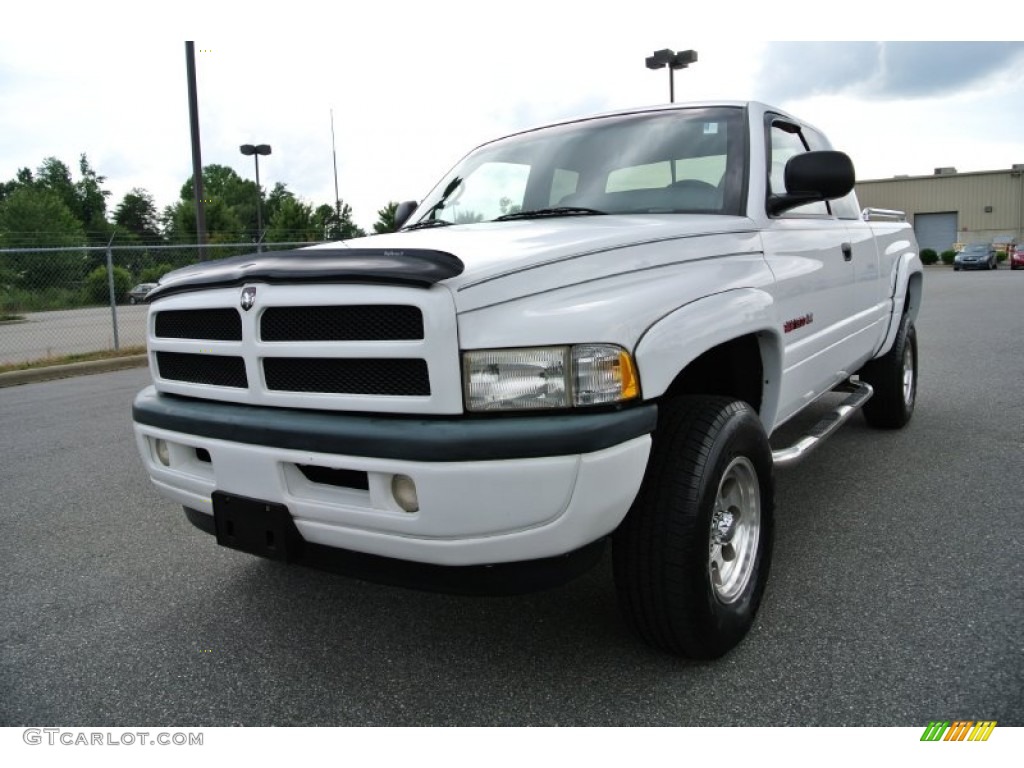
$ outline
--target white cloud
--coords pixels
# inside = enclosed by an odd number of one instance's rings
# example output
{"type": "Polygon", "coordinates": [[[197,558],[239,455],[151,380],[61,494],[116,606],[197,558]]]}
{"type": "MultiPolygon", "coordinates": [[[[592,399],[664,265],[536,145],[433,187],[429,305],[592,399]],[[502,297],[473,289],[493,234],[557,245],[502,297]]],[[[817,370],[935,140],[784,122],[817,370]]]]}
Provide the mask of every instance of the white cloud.
{"type": "MultiPolygon", "coordinates": [[[[676,74],[677,100],[708,98],[763,98],[772,79],[809,63],[773,60],[761,38],[799,36],[788,20],[775,18],[768,7],[730,3],[700,10],[679,2],[640,2],[618,5],[525,1],[485,4],[456,1],[438,4],[248,4],[236,6],[182,3],[158,7],[124,3],[68,5],[50,13],[47,35],[13,37],[12,31],[46,29],[39,20],[17,17],[0,45],[0,181],[52,154],[74,168],[81,151],[107,180],[113,206],[134,185],[149,189],[161,207],[173,202],[191,171],[183,39],[194,39],[199,50],[197,65],[204,164],[225,163],[249,179],[253,163],[237,149],[245,142],[271,143],[274,154],[260,160],[261,180],[266,188],[281,180],[295,193],[314,204],[334,201],[329,112],[334,108],[340,195],[353,206],[357,222],[368,228],[388,200],[421,198],[460,156],[482,141],[535,124],[577,114],[667,101],[667,71],[648,72],[642,60],[657,47],[696,48],[699,62],[676,74]]],[[[839,96],[787,94],[781,106],[816,123],[854,158],[862,177],[927,172],[939,164],[977,170],[1024,162],[1024,141],[1020,139],[1021,83],[1019,77],[999,76],[948,96],[935,93],[920,102],[879,102],[868,94],[839,96]]],[[[922,32],[909,12],[890,9],[882,18],[864,6],[842,26],[847,34],[922,32]]]]}

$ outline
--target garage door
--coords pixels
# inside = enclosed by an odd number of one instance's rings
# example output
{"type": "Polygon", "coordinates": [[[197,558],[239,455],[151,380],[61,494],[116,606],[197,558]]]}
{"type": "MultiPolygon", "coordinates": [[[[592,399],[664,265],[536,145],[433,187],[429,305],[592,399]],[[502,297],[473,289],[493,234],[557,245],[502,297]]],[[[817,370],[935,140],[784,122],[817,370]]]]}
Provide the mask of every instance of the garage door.
{"type": "Polygon", "coordinates": [[[945,212],[941,213],[914,214],[914,229],[920,248],[930,248],[941,254],[943,251],[951,249],[957,240],[957,212],[945,212]]]}

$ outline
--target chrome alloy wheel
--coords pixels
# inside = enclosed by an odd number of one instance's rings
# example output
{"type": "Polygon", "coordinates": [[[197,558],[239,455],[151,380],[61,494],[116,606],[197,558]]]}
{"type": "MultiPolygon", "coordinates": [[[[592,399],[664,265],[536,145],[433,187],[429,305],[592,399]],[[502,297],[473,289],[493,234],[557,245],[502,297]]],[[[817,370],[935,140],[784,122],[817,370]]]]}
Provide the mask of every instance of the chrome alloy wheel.
{"type": "Polygon", "coordinates": [[[903,358],[903,372],[902,376],[903,390],[903,398],[905,405],[909,408],[914,403],[915,393],[914,350],[912,344],[907,344],[904,351],[903,358]]]}
{"type": "Polygon", "coordinates": [[[748,458],[738,455],[728,466],[722,476],[715,500],[710,529],[709,574],[716,599],[726,604],[734,602],[743,594],[753,573],[760,532],[760,491],[756,471],[748,458]]]}

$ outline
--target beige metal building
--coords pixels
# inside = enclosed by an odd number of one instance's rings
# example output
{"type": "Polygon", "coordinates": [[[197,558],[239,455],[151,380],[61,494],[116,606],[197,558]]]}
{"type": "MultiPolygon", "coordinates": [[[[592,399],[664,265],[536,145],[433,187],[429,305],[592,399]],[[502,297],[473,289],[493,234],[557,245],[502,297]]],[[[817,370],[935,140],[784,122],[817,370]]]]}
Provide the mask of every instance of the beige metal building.
{"type": "Polygon", "coordinates": [[[921,248],[931,248],[940,253],[958,244],[976,242],[991,242],[1000,245],[1010,242],[1024,243],[1024,164],[1016,164],[1004,170],[959,173],[953,168],[937,168],[931,176],[900,176],[884,179],[858,181],[855,187],[861,206],[905,211],[913,226],[921,248]]]}

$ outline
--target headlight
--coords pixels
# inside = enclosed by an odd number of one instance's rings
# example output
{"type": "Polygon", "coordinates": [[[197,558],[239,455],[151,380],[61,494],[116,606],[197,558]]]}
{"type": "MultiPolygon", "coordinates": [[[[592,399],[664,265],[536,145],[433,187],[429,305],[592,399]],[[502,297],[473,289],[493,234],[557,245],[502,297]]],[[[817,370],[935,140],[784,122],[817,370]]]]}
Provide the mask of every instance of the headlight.
{"type": "Polygon", "coordinates": [[[634,364],[628,352],[620,347],[608,344],[583,344],[585,345],[473,351],[463,353],[463,376],[465,405],[468,411],[500,411],[563,408],[620,402],[639,396],[639,386],[634,364]]]}

